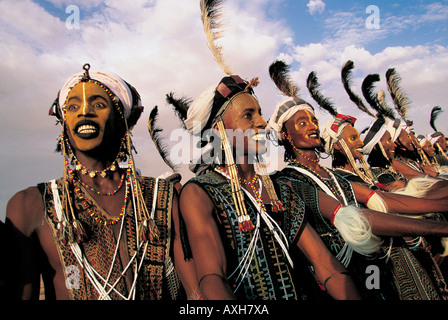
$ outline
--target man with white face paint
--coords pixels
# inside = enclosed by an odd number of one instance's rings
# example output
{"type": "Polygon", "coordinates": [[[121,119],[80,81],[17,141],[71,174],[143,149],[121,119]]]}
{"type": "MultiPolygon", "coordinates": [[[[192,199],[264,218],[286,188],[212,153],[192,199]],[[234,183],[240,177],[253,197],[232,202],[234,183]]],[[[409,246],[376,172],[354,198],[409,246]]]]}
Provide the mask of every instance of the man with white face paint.
{"type": "MultiPolygon", "coordinates": [[[[172,215],[177,217],[177,199],[173,184],[166,180],[139,176],[136,172],[132,152],[131,131],[143,110],[139,95],[135,88],[113,73],[100,71],[90,71],[90,66],[86,64],[83,72],[71,76],[60,91],[50,111],[62,125],[62,133],[58,142],[58,149],[64,157],[64,177],[18,192],[9,202],[7,208],[7,222],[10,232],[10,258],[13,274],[8,285],[14,298],[29,299],[38,298],[40,279],[42,275],[46,299],[125,299],[173,299],[179,295],[179,281],[170,254],[172,222],[172,215]]],[[[182,258],[178,266],[182,266],[182,258]]]]}

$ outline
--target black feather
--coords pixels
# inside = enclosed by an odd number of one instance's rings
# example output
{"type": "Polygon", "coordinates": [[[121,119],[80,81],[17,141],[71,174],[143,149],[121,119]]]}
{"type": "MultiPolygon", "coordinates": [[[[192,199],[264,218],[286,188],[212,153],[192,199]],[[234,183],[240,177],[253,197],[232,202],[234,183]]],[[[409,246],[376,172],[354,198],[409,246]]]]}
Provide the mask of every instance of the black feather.
{"type": "Polygon", "coordinates": [[[318,79],[314,71],[312,71],[309,75],[307,79],[307,87],[313,99],[317,102],[319,106],[331,114],[332,116],[336,117],[338,113],[331,100],[325,97],[320,93],[318,89],[320,86],[318,79]]]}
{"type": "Polygon", "coordinates": [[[175,112],[181,121],[183,127],[185,128],[185,126],[184,122],[187,117],[188,108],[189,108],[191,103],[191,99],[182,97],[183,98],[175,98],[173,92],[171,92],[165,96],[167,97],[166,98],[167,102],[173,106],[175,112]]]}
{"type": "Polygon", "coordinates": [[[394,68],[389,68],[386,73],[387,87],[390,94],[393,100],[395,107],[397,111],[404,120],[408,119],[407,118],[407,114],[410,104],[410,100],[400,87],[399,85],[401,78],[394,68]]]}
{"type": "Polygon", "coordinates": [[[161,131],[162,133],[162,129],[156,127],[156,123],[158,115],[158,108],[156,105],[151,111],[148,120],[148,131],[154,144],[155,144],[156,148],[164,161],[173,171],[176,171],[174,166],[169,159],[169,157],[167,149],[165,145],[163,145],[161,137],[159,135],[161,131]]]}
{"type": "Polygon", "coordinates": [[[289,73],[289,66],[284,61],[280,60],[276,60],[270,65],[269,69],[269,73],[271,78],[276,86],[285,96],[293,98],[298,98],[299,87],[294,84],[291,79],[289,73]]]}
{"type": "Polygon", "coordinates": [[[432,109],[431,114],[430,121],[430,125],[433,129],[434,131],[438,132],[438,131],[435,124],[436,119],[437,119],[441,112],[443,112],[442,108],[440,106],[436,106],[432,109]]]}
{"type": "Polygon", "coordinates": [[[349,96],[350,100],[354,102],[360,110],[364,112],[373,117],[375,117],[375,116],[367,107],[363,102],[361,97],[360,97],[351,90],[351,86],[352,74],[351,72],[354,67],[354,62],[350,60],[348,60],[344,65],[341,71],[341,79],[345,90],[349,96]]]}
{"type": "Polygon", "coordinates": [[[395,119],[395,115],[392,108],[382,107],[378,100],[377,95],[373,92],[374,88],[374,83],[380,81],[380,78],[379,74],[369,74],[364,80],[362,84],[362,92],[364,97],[369,104],[373,109],[377,111],[377,117],[387,117],[395,119]]]}

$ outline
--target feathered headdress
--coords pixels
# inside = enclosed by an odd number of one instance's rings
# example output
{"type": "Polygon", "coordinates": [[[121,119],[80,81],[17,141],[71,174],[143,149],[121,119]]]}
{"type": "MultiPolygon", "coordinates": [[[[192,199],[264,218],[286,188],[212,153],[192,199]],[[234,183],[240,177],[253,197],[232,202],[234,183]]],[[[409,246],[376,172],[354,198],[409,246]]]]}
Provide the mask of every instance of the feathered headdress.
{"type": "Polygon", "coordinates": [[[394,102],[395,108],[405,122],[407,118],[407,113],[410,106],[410,101],[404,92],[400,89],[399,83],[401,79],[399,75],[394,68],[391,68],[386,71],[387,88],[394,102]]]}
{"type": "Polygon", "coordinates": [[[221,68],[227,75],[231,75],[232,72],[228,64],[225,62],[222,51],[222,48],[216,41],[222,37],[222,30],[219,29],[223,26],[223,22],[218,20],[221,18],[221,7],[224,1],[225,0],[200,0],[201,19],[202,23],[205,34],[207,39],[208,45],[214,57],[218,64],[221,68]]]}
{"type": "Polygon", "coordinates": [[[364,80],[362,84],[362,92],[364,97],[369,104],[377,113],[376,117],[383,117],[393,119],[396,117],[394,112],[392,108],[388,107],[385,105],[380,104],[379,99],[378,101],[378,96],[374,94],[374,83],[380,81],[380,77],[379,74],[369,74],[364,80]]]}
{"type": "Polygon", "coordinates": [[[283,132],[283,127],[284,123],[298,111],[301,110],[307,110],[314,114],[314,109],[310,104],[301,98],[299,94],[300,89],[292,80],[289,73],[290,66],[281,60],[276,60],[269,66],[269,74],[274,83],[284,97],[285,96],[289,98],[282,101],[277,104],[273,114],[269,120],[268,124],[267,133],[268,138],[272,140],[278,140],[278,144],[282,144],[283,139],[288,137],[287,136],[286,132],[283,132]]]}
{"type": "Polygon", "coordinates": [[[331,114],[332,116],[336,117],[338,113],[335,107],[330,99],[325,97],[320,93],[319,89],[320,85],[316,74],[313,70],[309,75],[307,79],[307,87],[312,97],[319,105],[322,108],[331,114]]]}
{"type": "Polygon", "coordinates": [[[185,130],[185,124],[184,122],[187,117],[188,108],[190,107],[191,103],[191,99],[184,97],[179,98],[175,98],[173,92],[170,92],[170,93],[166,95],[166,101],[173,106],[175,112],[181,121],[181,125],[185,130]]]}
{"type": "Polygon", "coordinates": [[[442,108],[439,106],[435,106],[431,111],[430,121],[430,125],[432,129],[436,132],[438,132],[437,128],[436,127],[435,122],[440,114],[442,112],[443,112],[442,108]]]}
{"type": "Polygon", "coordinates": [[[148,126],[148,131],[155,146],[157,150],[166,164],[175,172],[177,171],[175,167],[171,161],[168,154],[166,146],[164,145],[160,136],[159,135],[162,130],[156,126],[156,122],[158,117],[158,106],[155,106],[151,111],[148,120],[147,128],[148,126]]]}
{"type": "Polygon", "coordinates": [[[299,97],[299,93],[300,89],[291,79],[289,72],[290,72],[290,66],[285,63],[284,61],[280,60],[276,60],[270,65],[269,69],[269,73],[271,78],[276,86],[280,91],[284,95],[291,98],[295,99],[299,97]]]}
{"type": "MultiPolygon", "coordinates": [[[[325,151],[329,154],[333,154],[333,147],[336,142],[338,142],[344,151],[348,161],[357,175],[370,184],[373,183],[369,172],[367,172],[368,176],[367,176],[357,167],[356,162],[350,150],[344,140],[339,137],[346,125],[354,125],[356,118],[351,116],[339,114],[330,100],[326,98],[318,91],[319,83],[315,73],[311,72],[308,77],[307,86],[313,98],[317,101],[320,106],[334,116],[335,118],[330,120],[323,125],[322,136],[325,142],[325,151]]],[[[342,78],[346,80],[348,85],[350,67],[346,64],[343,69],[344,70],[342,78]]],[[[362,101],[357,97],[356,97],[360,102],[362,104],[360,108],[363,106],[362,101]]]]}
{"type": "Polygon", "coordinates": [[[444,157],[446,159],[448,159],[448,157],[441,147],[439,143],[437,142],[440,138],[445,136],[442,133],[437,130],[435,123],[436,119],[437,119],[441,112],[443,112],[442,108],[438,106],[436,106],[432,109],[431,114],[430,121],[430,125],[433,129],[435,132],[429,135],[428,135],[430,140],[434,145],[437,149],[440,155],[444,157]]]}
{"type": "Polygon", "coordinates": [[[375,116],[367,107],[363,102],[361,97],[360,97],[352,91],[351,86],[352,75],[352,71],[354,67],[354,62],[350,60],[348,60],[344,65],[341,70],[341,79],[345,90],[349,96],[349,97],[357,106],[360,110],[364,112],[373,117],[375,117],[375,116]]]}

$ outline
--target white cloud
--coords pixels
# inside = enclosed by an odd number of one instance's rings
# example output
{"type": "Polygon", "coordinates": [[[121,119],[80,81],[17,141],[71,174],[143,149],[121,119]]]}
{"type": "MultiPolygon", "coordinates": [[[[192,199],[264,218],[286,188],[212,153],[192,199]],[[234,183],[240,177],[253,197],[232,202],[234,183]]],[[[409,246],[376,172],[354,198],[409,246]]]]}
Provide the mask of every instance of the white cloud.
{"type": "MultiPolygon", "coordinates": [[[[156,152],[146,128],[146,122],[150,111],[155,105],[159,105],[160,115],[159,119],[165,137],[169,136],[170,131],[180,125],[170,106],[165,103],[165,94],[173,91],[179,96],[194,98],[209,85],[218,81],[224,75],[215,62],[207,46],[200,19],[199,3],[195,1],[164,0],[160,1],[77,1],[81,14],[80,29],[67,29],[63,18],[53,16],[32,0],[2,0],[0,4],[0,55],[0,103],[3,113],[0,119],[0,136],[2,165],[0,173],[4,178],[0,184],[0,207],[5,208],[7,200],[19,189],[62,175],[62,156],[53,153],[61,127],[54,125],[55,119],[48,116],[48,111],[59,89],[70,75],[80,71],[83,64],[88,61],[93,69],[106,69],[117,73],[137,88],[141,93],[145,111],[134,131],[134,141],[137,149],[136,162],[144,175],[157,176],[168,169],[156,152]],[[88,15],[84,14],[85,10],[90,10],[88,15]]],[[[269,99],[273,90],[267,72],[267,66],[275,57],[278,44],[290,34],[277,22],[271,22],[265,14],[264,8],[273,4],[265,0],[258,0],[255,9],[235,1],[226,2],[223,8],[228,26],[222,39],[225,54],[236,73],[245,78],[259,76],[262,81],[258,91],[260,100],[269,99]],[[263,91],[264,86],[272,89],[263,91]]],[[[49,0],[59,9],[74,3],[66,0],[49,0]]],[[[186,164],[181,172],[187,178],[186,164]]]]}
{"type": "MultiPolygon", "coordinates": [[[[168,169],[156,152],[146,130],[147,118],[152,107],[158,104],[164,136],[169,136],[170,130],[180,126],[170,106],[166,105],[165,94],[173,91],[179,96],[195,97],[210,84],[218,81],[223,75],[208,49],[200,20],[198,1],[160,0],[127,2],[115,0],[76,1],[81,11],[80,30],[68,30],[63,19],[53,16],[31,0],[0,0],[0,103],[3,112],[0,121],[1,165],[0,175],[5,178],[0,181],[0,207],[5,207],[7,199],[15,192],[26,187],[62,175],[62,158],[53,152],[60,128],[54,126],[55,120],[47,115],[49,108],[62,84],[72,73],[79,72],[84,62],[89,62],[93,69],[106,69],[116,72],[136,87],[141,93],[145,111],[134,131],[134,141],[137,148],[136,162],[145,175],[157,176],[168,169]],[[84,10],[89,10],[89,15],[83,15],[84,10]]],[[[343,90],[340,80],[340,68],[347,59],[355,60],[354,86],[358,89],[366,74],[379,72],[383,78],[388,67],[395,67],[403,79],[403,88],[409,95],[415,107],[409,113],[416,121],[417,129],[423,132],[429,128],[429,111],[435,104],[443,105],[448,99],[445,88],[448,81],[448,50],[446,46],[432,44],[412,47],[389,47],[374,54],[365,48],[372,41],[386,37],[399,26],[401,21],[386,17],[382,21],[382,29],[374,35],[366,32],[363,18],[358,19],[351,13],[334,12],[325,22],[325,39],[320,42],[298,45],[294,42],[295,36],[284,21],[277,21],[271,17],[272,7],[285,5],[284,0],[247,2],[230,0],[225,2],[223,12],[227,27],[221,40],[225,55],[235,72],[245,78],[260,77],[261,83],[256,90],[266,119],[270,116],[276,103],[281,99],[268,76],[268,66],[277,57],[284,57],[288,63],[293,63],[292,75],[302,89],[303,95],[308,98],[305,81],[310,71],[316,71],[325,93],[346,111],[353,111],[354,106],[343,90]],[[388,20],[392,27],[385,27],[388,20]]],[[[432,5],[423,16],[425,21],[443,21],[443,8],[432,5]]],[[[308,7],[314,14],[325,8],[323,1],[310,1],[308,7]]],[[[73,3],[68,0],[48,0],[60,9],[73,3]]],[[[441,125],[448,120],[448,110],[439,117],[441,125]]],[[[422,21],[416,16],[403,22],[408,28],[412,21],[422,21]]],[[[369,119],[358,119],[360,127],[369,119]]],[[[383,80],[377,87],[385,89],[383,80]]],[[[184,177],[188,178],[187,171],[182,168],[184,177]]],[[[324,113],[321,120],[328,119],[324,113]]]]}
{"type": "MultiPolygon", "coordinates": [[[[341,67],[348,60],[353,60],[355,64],[353,80],[353,88],[362,98],[361,87],[362,82],[367,75],[373,73],[379,73],[381,80],[376,86],[377,90],[383,90],[387,92],[385,73],[390,68],[395,68],[402,78],[401,87],[411,100],[411,107],[408,114],[410,120],[414,120],[414,126],[417,133],[422,134],[430,133],[429,120],[430,109],[438,104],[447,110],[439,116],[440,130],[447,132],[448,128],[445,124],[448,120],[448,93],[445,88],[448,81],[448,74],[444,71],[448,66],[448,48],[439,45],[396,47],[388,47],[374,55],[362,47],[352,45],[344,48],[336,49],[329,43],[320,43],[294,48],[295,54],[291,55],[300,66],[299,70],[294,70],[294,78],[302,88],[302,95],[317,107],[315,101],[310,98],[307,90],[305,81],[311,71],[316,71],[321,87],[322,93],[331,99],[342,113],[348,113],[359,117],[357,128],[361,130],[367,126],[371,120],[360,113],[343,88],[340,76],[341,67]]],[[[329,120],[329,115],[319,110],[321,121],[329,120]]],[[[389,97],[388,104],[393,107],[392,101],[389,97]]]]}
{"type": "Polygon", "coordinates": [[[310,0],[307,5],[307,6],[309,9],[310,14],[313,15],[316,13],[322,13],[325,9],[325,3],[321,0],[310,0]]]}

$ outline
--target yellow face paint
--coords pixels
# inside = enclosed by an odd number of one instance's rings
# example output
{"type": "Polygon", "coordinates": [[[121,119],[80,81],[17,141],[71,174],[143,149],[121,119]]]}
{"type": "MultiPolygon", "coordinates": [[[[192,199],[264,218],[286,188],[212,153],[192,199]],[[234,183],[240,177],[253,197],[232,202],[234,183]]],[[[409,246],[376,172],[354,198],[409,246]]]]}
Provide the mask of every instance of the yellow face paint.
{"type": "Polygon", "coordinates": [[[88,104],[86,97],[86,88],[85,83],[82,83],[83,99],[83,115],[86,115],[88,104]]]}
{"type": "MultiPolygon", "coordinates": [[[[306,119],[308,123],[313,123],[313,118],[311,113],[307,110],[301,110],[306,114],[299,119],[307,118],[306,119]]],[[[294,126],[295,130],[299,130],[300,126],[300,122],[296,122],[294,126]]],[[[317,124],[316,127],[318,127],[317,124]]]]}
{"type": "Polygon", "coordinates": [[[294,144],[297,148],[305,148],[303,149],[315,148],[321,145],[320,132],[317,118],[313,113],[308,110],[299,110],[288,120],[285,123],[285,127],[286,131],[292,140],[294,144]]]}
{"type": "Polygon", "coordinates": [[[68,133],[73,147],[81,151],[87,151],[95,148],[101,145],[107,136],[113,134],[113,127],[115,113],[113,111],[114,106],[107,92],[97,84],[90,82],[81,82],[73,87],[67,97],[65,108],[65,121],[68,133]]]}

